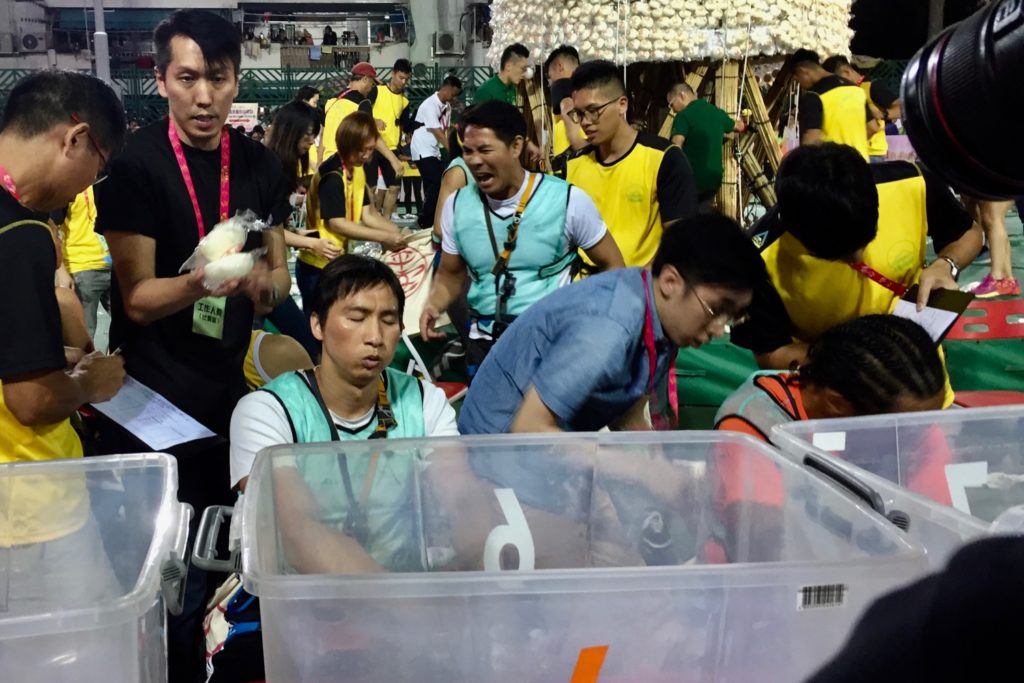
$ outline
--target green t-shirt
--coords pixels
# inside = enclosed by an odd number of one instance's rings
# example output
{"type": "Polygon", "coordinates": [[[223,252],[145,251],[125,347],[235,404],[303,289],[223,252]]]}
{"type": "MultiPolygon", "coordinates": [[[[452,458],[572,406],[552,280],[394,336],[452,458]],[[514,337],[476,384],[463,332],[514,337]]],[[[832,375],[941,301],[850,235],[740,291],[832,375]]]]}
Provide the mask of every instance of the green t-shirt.
{"type": "Polygon", "coordinates": [[[505,85],[496,74],[482,84],[475,92],[473,101],[473,105],[490,100],[500,100],[508,103],[514,106],[517,105],[517,87],[514,85],[505,85]]]}
{"type": "Polygon", "coordinates": [[[684,135],[683,150],[687,157],[693,170],[695,180],[699,193],[716,192],[721,185],[723,173],[723,163],[722,154],[725,135],[734,129],[736,123],[727,113],[704,99],[697,99],[676,115],[670,136],[684,135]]]}

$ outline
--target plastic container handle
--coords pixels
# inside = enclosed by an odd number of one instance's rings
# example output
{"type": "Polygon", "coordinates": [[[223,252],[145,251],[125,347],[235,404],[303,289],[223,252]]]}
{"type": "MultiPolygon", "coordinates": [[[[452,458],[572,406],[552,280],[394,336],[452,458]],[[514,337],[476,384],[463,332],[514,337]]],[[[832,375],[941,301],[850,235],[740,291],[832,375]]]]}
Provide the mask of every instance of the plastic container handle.
{"type": "Polygon", "coordinates": [[[205,509],[201,518],[193,551],[192,560],[193,565],[207,571],[232,573],[239,571],[241,556],[237,550],[231,550],[228,559],[219,559],[217,555],[217,543],[224,520],[232,518],[234,508],[230,506],[210,506],[205,509]]]}
{"type": "Polygon", "coordinates": [[[182,614],[188,570],[187,546],[189,525],[193,515],[193,508],[187,504],[181,504],[177,529],[168,558],[161,564],[161,592],[169,613],[176,616],[182,614]]]}
{"type": "Polygon", "coordinates": [[[1024,505],[1019,505],[1010,508],[1001,513],[990,525],[989,530],[989,534],[999,534],[1024,535],[1024,505]]]}
{"type": "Polygon", "coordinates": [[[806,453],[803,462],[805,466],[820,473],[846,489],[856,497],[868,504],[872,509],[884,516],[886,512],[883,500],[877,492],[859,479],[812,453],[806,453]]]}

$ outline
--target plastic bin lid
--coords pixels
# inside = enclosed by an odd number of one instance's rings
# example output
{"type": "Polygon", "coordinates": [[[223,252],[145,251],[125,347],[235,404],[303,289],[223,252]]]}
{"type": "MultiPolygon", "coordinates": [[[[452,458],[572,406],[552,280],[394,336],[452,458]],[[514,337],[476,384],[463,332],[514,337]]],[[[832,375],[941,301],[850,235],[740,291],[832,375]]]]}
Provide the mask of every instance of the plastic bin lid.
{"type": "Polygon", "coordinates": [[[771,448],[744,435],[725,432],[680,432],[669,434],[618,434],[513,435],[312,444],[270,448],[258,455],[242,503],[242,552],[245,587],[262,597],[315,598],[379,594],[391,597],[500,591],[529,583],[537,590],[578,590],[583,577],[589,589],[601,584],[620,588],[627,575],[672,585],[683,574],[694,579],[726,570],[773,576],[783,567],[901,563],[922,564],[923,549],[869,508],[829,482],[788,461],[771,448]]]}
{"type": "Polygon", "coordinates": [[[161,583],[160,569],[173,552],[183,553],[189,516],[187,507],[176,501],[177,477],[176,461],[165,454],[147,453],[0,465],[0,639],[93,629],[138,618],[152,606],[161,583]]]}
{"type": "Polygon", "coordinates": [[[804,451],[828,454],[848,465],[894,483],[933,505],[947,506],[950,513],[976,525],[990,523],[1007,509],[1024,503],[1024,406],[964,409],[797,422],[775,427],[772,439],[785,451],[797,454],[804,451]]]}

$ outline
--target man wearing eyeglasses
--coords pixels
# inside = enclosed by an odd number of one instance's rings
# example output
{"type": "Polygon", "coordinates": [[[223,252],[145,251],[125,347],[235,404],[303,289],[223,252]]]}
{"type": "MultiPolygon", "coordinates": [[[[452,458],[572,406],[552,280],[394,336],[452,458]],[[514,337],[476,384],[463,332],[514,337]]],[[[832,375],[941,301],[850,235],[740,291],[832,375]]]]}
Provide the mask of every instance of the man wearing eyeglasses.
{"type": "MultiPolygon", "coordinates": [[[[0,320],[0,464],[81,458],[84,448],[69,419],[82,404],[108,400],[119,392],[125,377],[122,358],[67,346],[53,279],[59,262],[46,214],[67,205],[101,175],[107,157],[120,147],[125,137],[125,114],[115,94],[104,82],[79,72],[37,71],[16,83],[6,102],[0,127],[0,320]]],[[[34,478],[8,478],[0,488],[0,552],[3,556],[4,598],[13,615],[38,612],[41,605],[89,605],[116,595],[116,582],[92,516],[84,480],[66,475],[51,477],[38,472],[34,478]]],[[[15,669],[5,668],[5,677],[24,681],[33,674],[15,669]]]]}
{"type": "MultiPolygon", "coordinates": [[[[682,222],[677,229],[665,232],[651,270],[628,268],[602,273],[555,291],[526,310],[499,339],[480,368],[460,413],[460,434],[521,432],[594,431],[606,426],[625,429],[649,429],[642,415],[647,398],[661,386],[680,346],[697,347],[726,332],[728,326],[741,323],[754,291],[767,280],[766,268],[756,249],[735,223],[721,215],[702,215],[682,222]]],[[[506,479],[499,474],[492,476],[477,472],[494,480],[506,479]]]]}
{"type": "Polygon", "coordinates": [[[663,231],[679,220],[693,216],[697,208],[697,190],[692,169],[681,150],[663,139],[648,133],[638,133],[626,120],[628,101],[620,69],[608,61],[598,60],[582,64],[572,75],[572,94],[574,109],[568,113],[572,121],[581,125],[590,145],[569,159],[563,168],[556,168],[557,173],[589,194],[596,203],[628,266],[649,267],[657,250],[663,231]]]}

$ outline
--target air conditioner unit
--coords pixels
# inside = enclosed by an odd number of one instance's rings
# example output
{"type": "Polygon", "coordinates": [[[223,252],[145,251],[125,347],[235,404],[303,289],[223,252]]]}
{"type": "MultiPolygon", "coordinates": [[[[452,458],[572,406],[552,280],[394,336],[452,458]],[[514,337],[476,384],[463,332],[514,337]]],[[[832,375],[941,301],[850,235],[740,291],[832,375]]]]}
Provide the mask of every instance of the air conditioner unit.
{"type": "Polygon", "coordinates": [[[460,55],[464,55],[462,35],[456,32],[446,31],[439,31],[434,34],[433,47],[434,55],[460,55]]]}
{"type": "Polygon", "coordinates": [[[46,32],[26,31],[18,34],[18,42],[16,48],[17,51],[23,53],[45,53],[47,50],[46,32]]]}

